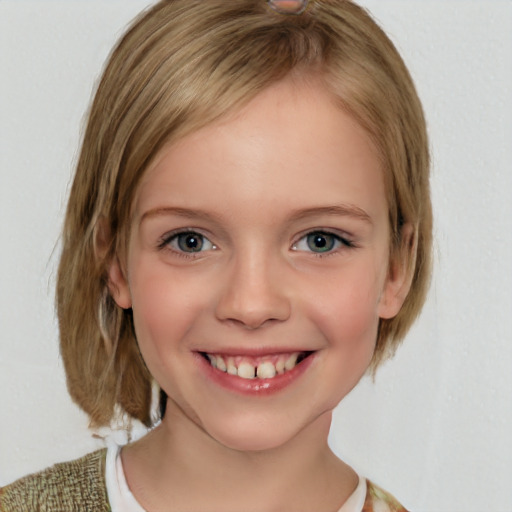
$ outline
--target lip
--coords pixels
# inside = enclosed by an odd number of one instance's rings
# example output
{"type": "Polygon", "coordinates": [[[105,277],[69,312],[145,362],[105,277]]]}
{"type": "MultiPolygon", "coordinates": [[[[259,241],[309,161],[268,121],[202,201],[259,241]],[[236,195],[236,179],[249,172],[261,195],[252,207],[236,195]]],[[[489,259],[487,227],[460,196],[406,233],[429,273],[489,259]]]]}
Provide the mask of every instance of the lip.
{"type": "MultiPolygon", "coordinates": [[[[196,363],[205,376],[216,384],[230,391],[246,395],[255,396],[265,396],[276,393],[294,384],[307,370],[311,365],[316,356],[316,351],[313,351],[291,370],[284,373],[268,379],[246,379],[219,370],[213,367],[203,356],[199,351],[194,353],[196,363]]],[[[249,354],[244,350],[244,355],[250,355],[254,357],[266,355],[270,355],[268,351],[264,353],[262,351],[254,350],[249,354]]]]}

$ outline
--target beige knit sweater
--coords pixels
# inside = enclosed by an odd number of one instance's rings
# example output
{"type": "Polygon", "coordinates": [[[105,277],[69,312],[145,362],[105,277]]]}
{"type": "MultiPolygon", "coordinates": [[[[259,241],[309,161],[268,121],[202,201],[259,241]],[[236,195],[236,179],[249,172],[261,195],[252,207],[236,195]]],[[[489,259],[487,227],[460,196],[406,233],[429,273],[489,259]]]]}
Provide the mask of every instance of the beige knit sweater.
{"type": "Polygon", "coordinates": [[[91,453],[74,461],[58,464],[39,473],[25,477],[5,487],[0,489],[0,512],[110,512],[111,510],[108,500],[104,477],[105,471],[106,449],[91,453]]]}

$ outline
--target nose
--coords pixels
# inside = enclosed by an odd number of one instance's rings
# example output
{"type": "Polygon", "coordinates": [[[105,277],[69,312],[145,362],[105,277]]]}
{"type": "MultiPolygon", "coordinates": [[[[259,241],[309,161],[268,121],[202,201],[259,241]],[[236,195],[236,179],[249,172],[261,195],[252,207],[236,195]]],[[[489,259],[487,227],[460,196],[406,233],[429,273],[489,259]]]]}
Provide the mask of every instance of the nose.
{"type": "Polygon", "coordinates": [[[223,282],[222,289],[216,308],[216,315],[219,320],[236,324],[248,329],[253,330],[268,324],[287,320],[291,312],[291,304],[287,294],[283,272],[276,261],[272,261],[268,258],[252,255],[244,258],[240,257],[234,262],[227,272],[228,276],[223,282]]]}

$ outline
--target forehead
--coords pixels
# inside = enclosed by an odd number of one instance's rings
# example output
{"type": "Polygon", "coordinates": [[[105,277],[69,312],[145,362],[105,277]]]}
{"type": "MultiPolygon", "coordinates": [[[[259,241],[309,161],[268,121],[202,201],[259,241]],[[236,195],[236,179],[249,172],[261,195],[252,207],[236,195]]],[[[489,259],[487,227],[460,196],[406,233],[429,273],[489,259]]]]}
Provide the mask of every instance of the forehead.
{"type": "Polygon", "coordinates": [[[288,79],[267,88],[240,110],[185,137],[164,148],[157,156],[141,181],[135,205],[136,215],[140,215],[149,208],[174,204],[191,208],[223,208],[227,214],[238,214],[246,210],[279,205],[292,208],[341,203],[355,203],[376,216],[386,203],[381,165],[376,151],[366,132],[355,120],[336,105],[334,99],[323,87],[302,81],[288,79]]]}

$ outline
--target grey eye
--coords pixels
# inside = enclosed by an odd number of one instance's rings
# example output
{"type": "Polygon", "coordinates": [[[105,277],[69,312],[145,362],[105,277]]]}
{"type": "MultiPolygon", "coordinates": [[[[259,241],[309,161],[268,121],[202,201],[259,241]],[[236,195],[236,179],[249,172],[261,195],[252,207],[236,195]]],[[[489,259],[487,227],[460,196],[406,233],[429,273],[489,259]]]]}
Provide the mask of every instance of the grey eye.
{"type": "Polygon", "coordinates": [[[328,232],[320,231],[313,231],[304,236],[296,243],[294,245],[292,249],[296,251],[301,251],[317,253],[317,254],[330,252],[344,246],[350,247],[351,243],[337,235],[328,232]]]}
{"type": "Polygon", "coordinates": [[[187,253],[195,253],[213,249],[214,245],[204,236],[195,232],[183,232],[173,236],[169,242],[169,245],[175,250],[187,253]]]}
{"type": "Polygon", "coordinates": [[[336,236],[328,233],[316,232],[307,235],[306,240],[307,245],[310,250],[314,252],[326,252],[331,251],[335,247],[338,240],[336,236]]]}

